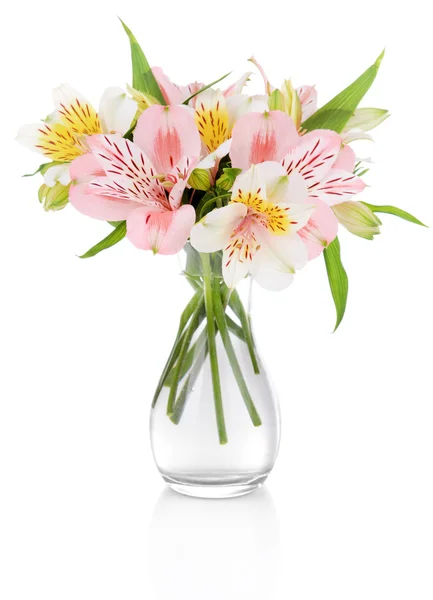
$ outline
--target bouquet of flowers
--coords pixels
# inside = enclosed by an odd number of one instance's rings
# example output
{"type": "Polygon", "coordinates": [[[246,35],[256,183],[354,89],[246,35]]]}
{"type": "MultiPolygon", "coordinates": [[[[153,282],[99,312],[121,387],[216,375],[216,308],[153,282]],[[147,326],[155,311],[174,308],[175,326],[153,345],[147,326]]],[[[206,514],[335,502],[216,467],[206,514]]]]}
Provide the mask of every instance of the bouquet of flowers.
{"type": "Polygon", "coordinates": [[[17,140],[47,157],[37,171],[45,179],[39,190],[39,200],[46,211],[60,210],[69,204],[88,217],[107,221],[112,229],[107,236],[82,256],[91,257],[126,238],[139,249],[167,255],[186,251],[185,277],[193,289],[193,296],[183,311],[175,341],[156,390],[153,407],[164,392],[164,414],[172,424],[179,424],[191,389],[205,363],[209,362],[219,443],[224,445],[228,441],[219,364],[220,354],[224,350],[252,424],[259,428],[263,422],[237,355],[235,339],[247,347],[251,367],[257,376],[263,368],[257,354],[248,313],[235,286],[248,277],[269,290],[280,290],[292,284],[296,272],[322,253],[337,313],[336,329],[344,316],[349,283],[341,259],[337,234],[340,226],[368,241],[381,232],[378,213],[388,213],[421,225],[415,217],[395,207],[370,205],[360,199],[369,167],[368,162],[357,159],[350,143],[362,139],[371,139],[370,131],[390,116],[386,109],[357,107],[376,77],[383,55],[346,89],[318,109],[316,87],[308,85],[296,87],[286,79],[279,88],[272,85],[260,64],[253,58],[249,59],[265,83],[262,95],[248,95],[246,89],[253,72],[248,71],[229,86],[224,81],[229,74],[209,84],[195,82],[185,86],[175,85],[159,67],[150,68],[143,51],[127,25],[123,24],[130,42],[132,61],[132,85],[123,90],[112,86],[103,93],[98,112],[86,98],[66,84],[54,90],[55,111],[38,124],[23,126],[17,140]]]}

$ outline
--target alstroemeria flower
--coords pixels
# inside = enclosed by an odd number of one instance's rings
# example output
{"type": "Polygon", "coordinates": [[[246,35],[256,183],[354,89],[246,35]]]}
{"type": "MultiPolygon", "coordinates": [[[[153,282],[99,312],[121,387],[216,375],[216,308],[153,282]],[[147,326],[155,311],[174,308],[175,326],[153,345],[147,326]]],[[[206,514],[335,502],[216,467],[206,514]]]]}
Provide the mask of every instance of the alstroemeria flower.
{"type": "Polygon", "coordinates": [[[306,235],[309,246],[309,255],[311,259],[322,251],[335,237],[337,230],[337,224],[335,216],[329,207],[341,202],[352,200],[354,195],[366,188],[364,182],[353,173],[355,161],[354,153],[348,146],[342,147],[342,139],[337,133],[327,130],[315,130],[300,137],[291,118],[280,111],[271,111],[263,114],[253,113],[241,117],[234,127],[230,155],[233,167],[245,169],[252,165],[271,160],[281,163],[289,176],[295,172],[302,176],[307,187],[310,202],[316,206],[316,210],[308,227],[301,235],[306,235]]]}
{"type": "Polygon", "coordinates": [[[200,151],[200,139],[192,116],[186,107],[154,105],[147,109],[138,120],[133,143],[117,135],[97,135],[88,139],[91,155],[79,157],[71,164],[71,175],[79,184],[71,186],[69,202],[82,213],[97,219],[112,221],[127,220],[127,237],[138,248],[164,254],[176,254],[186,243],[195,220],[195,209],[190,205],[180,204],[191,171],[196,165],[200,151]]]}
{"type": "Polygon", "coordinates": [[[283,289],[291,283],[296,269],[302,268],[307,263],[307,249],[297,233],[308,222],[313,208],[306,204],[307,196],[305,184],[297,173],[289,178],[280,164],[271,162],[254,166],[237,177],[233,187],[231,200],[227,206],[213,210],[194,226],[191,232],[191,245],[200,252],[215,252],[223,249],[223,276],[227,285],[232,288],[249,273],[265,288],[273,290],[283,289]]]}
{"type": "MultiPolygon", "coordinates": [[[[18,132],[17,139],[20,143],[56,162],[67,163],[89,151],[85,141],[87,136],[104,133],[118,133],[122,135],[129,129],[137,110],[137,103],[133,100],[120,88],[111,87],[106,90],[101,99],[98,113],[93,107],[82,95],[67,84],[64,84],[53,90],[53,98],[55,106],[55,110],[44,122],[22,126],[18,132]]],[[[46,185],[53,186],[58,179],[65,185],[69,182],[67,176],[69,165],[65,165],[52,174],[50,168],[45,175],[46,185]]]]}

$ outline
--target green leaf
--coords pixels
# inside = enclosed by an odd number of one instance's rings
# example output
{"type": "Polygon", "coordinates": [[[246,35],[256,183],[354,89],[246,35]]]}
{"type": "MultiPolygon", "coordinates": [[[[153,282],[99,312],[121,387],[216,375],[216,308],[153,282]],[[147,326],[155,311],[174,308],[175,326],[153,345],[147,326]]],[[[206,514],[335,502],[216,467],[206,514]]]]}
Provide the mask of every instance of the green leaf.
{"type": "Polygon", "coordinates": [[[137,90],[149,94],[155,98],[160,104],[165,105],[166,103],[160,88],[153,74],[149,64],[137,40],[125,23],[120,19],[123,27],[129,39],[131,48],[132,70],[132,87],[137,90]]]}
{"type": "Polygon", "coordinates": [[[110,234],[90,249],[84,254],[79,257],[82,258],[87,258],[92,257],[104,250],[111,247],[121,241],[125,237],[126,233],[126,221],[122,221],[110,234]]]}
{"type": "Polygon", "coordinates": [[[54,166],[60,165],[66,163],[59,161],[52,161],[52,162],[41,164],[38,168],[34,173],[26,174],[25,174],[21,177],[31,177],[39,173],[43,175],[48,171],[48,169],[54,166]]]}
{"type": "Polygon", "coordinates": [[[334,332],[336,331],[342,320],[345,312],[348,293],[348,279],[347,274],[341,261],[340,250],[340,244],[337,236],[324,251],[324,256],[330,287],[336,309],[337,317],[334,332]]]}
{"type": "Polygon", "coordinates": [[[216,185],[220,188],[225,191],[229,191],[232,189],[234,182],[238,176],[242,173],[242,169],[234,168],[224,168],[223,173],[220,177],[216,182],[216,185]]]}
{"type": "Polygon", "coordinates": [[[192,99],[201,93],[210,88],[214,85],[218,83],[227,77],[232,73],[230,72],[229,72],[224,75],[218,79],[207,85],[203,87],[199,90],[186,99],[182,104],[187,105],[191,99],[192,99]]]}
{"type": "Polygon", "coordinates": [[[307,131],[311,131],[317,129],[330,129],[335,131],[340,134],[347,123],[354,113],[361,100],[369,89],[375,79],[384,55],[384,50],[372,66],[371,66],[356,80],[344,90],[322,107],[301,125],[307,131]]]}
{"type": "Polygon", "coordinates": [[[375,213],[382,213],[391,214],[405,220],[424,227],[429,227],[423,223],[415,217],[409,213],[403,210],[393,206],[389,205],[374,205],[363,202],[369,209],[375,213]]]}

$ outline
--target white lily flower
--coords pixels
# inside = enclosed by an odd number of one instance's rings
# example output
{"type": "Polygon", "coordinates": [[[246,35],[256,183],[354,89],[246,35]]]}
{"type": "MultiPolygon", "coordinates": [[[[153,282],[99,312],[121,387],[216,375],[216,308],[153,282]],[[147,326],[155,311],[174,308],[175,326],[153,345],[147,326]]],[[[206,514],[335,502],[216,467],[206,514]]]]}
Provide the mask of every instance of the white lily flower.
{"type": "Polygon", "coordinates": [[[296,269],[302,268],[307,263],[307,248],[296,232],[307,224],[314,207],[306,204],[308,193],[302,177],[295,173],[288,177],[283,167],[275,162],[266,162],[253,166],[235,179],[231,199],[227,206],[213,210],[192,228],[190,240],[191,244],[197,251],[206,253],[223,250],[223,276],[227,285],[232,288],[249,273],[265,288],[273,290],[283,289],[291,283],[296,269]]]}

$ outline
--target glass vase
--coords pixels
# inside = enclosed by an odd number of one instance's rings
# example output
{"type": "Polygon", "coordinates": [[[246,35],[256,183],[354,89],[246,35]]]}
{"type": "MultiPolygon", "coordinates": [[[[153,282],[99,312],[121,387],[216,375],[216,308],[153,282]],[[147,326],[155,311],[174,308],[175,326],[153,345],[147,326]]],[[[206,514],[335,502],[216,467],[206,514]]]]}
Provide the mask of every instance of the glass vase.
{"type": "Polygon", "coordinates": [[[160,379],[153,399],[150,423],[151,441],[155,462],[163,478],[174,490],[187,495],[210,498],[224,498],[238,496],[251,492],[263,484],[273,467],[277,456],[280,438],[280,419],[278,403],[274,395],[254,337],[251,314],[251,279],[246,279],[234,290],[229,290],[222,279],[221,253],[200,254],[187,245],[186,250],[186,263],[182,274],[186,285],[191,286],[192,296],[182,313],[175,341],[160,379]]]}

